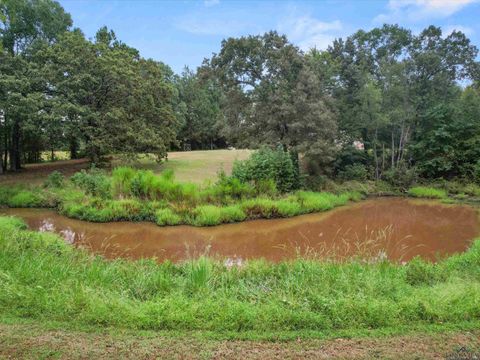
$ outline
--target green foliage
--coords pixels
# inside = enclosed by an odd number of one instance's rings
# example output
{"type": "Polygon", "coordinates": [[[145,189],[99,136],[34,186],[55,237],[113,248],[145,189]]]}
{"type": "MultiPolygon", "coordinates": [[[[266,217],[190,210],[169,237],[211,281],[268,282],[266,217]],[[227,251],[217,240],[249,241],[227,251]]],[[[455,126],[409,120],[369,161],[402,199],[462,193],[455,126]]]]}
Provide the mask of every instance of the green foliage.
{"type": "Polygon", "coordinates": [[[325,262],[302,259],[275,264],[259,260],[247,261],[238,267],[228,267],[220,261],[204,258],[174,264],[167,262],[159,264],[151,260],[130,261],[126,260],[106,260],[68,246],[57,235],[27,231],[24,224],[14,218],[0,218],[0,315],[25,319],[69,322],[76,325],[136,330],[140,329],[186,331],[207,331],[236,334],[249,333],[278,333],[321,330],[322,334],[343,330],[368,331],[375,329],[409,328],[441,323],[448,327],[459,323],[478,319],[478,299],[480,295],[480,241],[475,242],[466,253],[454,255],[434,265],[417,259],[404,266],[385,262],[369,264],[355,261],[341,263],[325,262]]]}
{"type": "Polygon", "coordinates": [[[417,183],[419,179],[418,172],[417,168],[413,167],[409,168],[403,165],[401,165],[392,169],[392,168],[384,172],[383,180],[395,187],[403,190],[407,189],[417,183]]]}
{"type": "Polygon", "coordinates": [[[362,181],[366,181],[368,177],[368,171],[366,167],[364,165],[360,164],[356,164],[352,165],[349,165],[345,166],[344,170],[339,171],[338,176],[339,179],[344,181],[355,180],[362,181]]]}
{"type": "Polygon", "coordinates": [[[359,199],[361,195],[354,193],[350,194],[348,193],[340,195],[337,195],[329,193],[318,193],[314,192],[300,191],[296,195],[300,204],[302,208],[305,212],[309,212],[324,211],[329,210],[337,206],[345,205],[351,198],[359,199]]]}
{"type": "Polygon", "coordinates": [[[180,216],[174,213],[171,209],[167,208],[163,208],[156,211],[156,223],[161,226],[168,225],[176,225],[180,224],[182,220],[180,216]]]}
{"type": "Polygon", "coordinates": [[[194,210],[194,217],[193,224],[197,226],[206,226],[217,225],[223,223],[233,222],[237,222],[245,220],[246,215],[241,208],[237,205],[222,207],[211,205],[203,205],[197,206],[194,210]]]}
{"type": "Polygon", "coordinates": [[[143,174],[135,178],[135,185],[132,184],[137,171],[130,167],[118,167],[112,170],[112,177],[111,184],[114,197],[115,196],[124,196],[130,194],[132,191],[132,186],[136,189],[133,191],[138,193],[135,195],[140,195],[140,190],[143,185],[141,181],[143,174]]]}
{"type": "Polygon", "coordinates": [[[88,194],[104,198],[111,198],[111,181],[102,171],[95,168],[93,168],[89,171],[82,170],[74,174],[70,179],[72,183],[78,187],[83,190],[88,194]]]}
{"type": "Polygon", "coordinates": [[[405,274],[406,278],[406,282],[410,284],[415,286],[420,285],[431,285],[437,282],[445,280],[446,276],[447,275],[434,264],[426,262],[419,257],[416,257],[407,264],[405,274]]]}
{"type": "Polygon", "coordinates": [[[27,208],[32,207],[50,207],[54,205],[39,191],[34,191],[20,187],[0,187],[0,205],[4,205],[10,207],[23,207],[27,208]]]}
{"type": "Polygon", "coordinates": [[[218,199],[223,199],[228,197],[236,199],[239,199],[251,196],[254,194],[254,189],[249,183],[243,182],[239,179],[235,177],[231,176],[227,176],[223,170],[218,175],[218,179],[215,185],[207,189],[203,192],[203,196],[207,197],[211,196],[218,199]]]}
{"type": "MultiPolygon", "coordinates": [[[[232,177],[239,179],[242,182],[253,182],[256,186],[263,187],[267,186],[272,187],[269,181],[274,181],[278,190],[282,192],[286,192],[300,188],[300,179],[298,174],[298,170],[295,165],[290,154],[280,149],[274,150],[267,148],[263,148],[253,153],[249,159],[242,161],[236,161],[233,166],[232,173],[232,177]]],[[[271,187],[270,191],[275,190],[271,187]]]]}
{"type": "Polygon", "coordinates": [[[59,188],[63,186],[65,180],[63,174],[57,171],[53,171],[47,178],[44,183],[44,186],[50,188],[59,188]]]}
{"type": "Polygon", "coordinates": [[[447,197],[447,193],[445,190],[429,187],[418,186],[409,189],[408,192],[409,195],[414,197],[425,198],[443,199],[447,197]]]}

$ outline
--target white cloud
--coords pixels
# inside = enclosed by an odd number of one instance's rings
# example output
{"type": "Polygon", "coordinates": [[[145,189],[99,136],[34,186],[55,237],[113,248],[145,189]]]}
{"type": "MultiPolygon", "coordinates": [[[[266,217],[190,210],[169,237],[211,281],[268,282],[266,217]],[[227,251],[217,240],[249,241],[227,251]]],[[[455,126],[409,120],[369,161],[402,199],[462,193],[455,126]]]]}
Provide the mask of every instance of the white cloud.
{"type": "Polygon", "coordinates": [[[449,26],[444,26],[442,29],[443,34],[446,36],[450,35],[453,31],[459,31],[464,33],[465,35],[470,36],[474,34],[474,30],[470,27],[459,25],[447,25],[449,26]]]}
{"type": "Polygon", "coordinates": [[[480,0],[389,0],[388,7],[389,11],[386,13],[378,15],[373,21],[379,23],[387,22],[412,21],[416,21],[434,18],[445,18],[450,16],[467,6],[473,3],[479,2],[480,0]]]}
{"type": "Polygon", "coordinates": [[[343,28],[342,23],[338,20],[327,22],[321,21],[308,15],[296,17],[293,16],[284,20],[278,27],[279,31],[286,34],[289,40],[298,45],[303,50],[309,50],[310,48],[325,49],[332,43],[334,39],[340,36],[343,28]]]}
{"type": "Polygon", "coordinates": [[[220,0],[204,0],[204,5],[207,7],[209,7],[217,5],[220,3],[220,0]]]}

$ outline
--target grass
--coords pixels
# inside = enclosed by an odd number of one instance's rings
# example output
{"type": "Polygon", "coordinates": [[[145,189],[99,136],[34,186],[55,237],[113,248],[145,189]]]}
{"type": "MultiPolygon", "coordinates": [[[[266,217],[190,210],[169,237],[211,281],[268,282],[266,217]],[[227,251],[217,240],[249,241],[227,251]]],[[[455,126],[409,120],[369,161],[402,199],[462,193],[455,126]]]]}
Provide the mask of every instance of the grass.
{"type": "MultiPolygon", "coordinates": [[[[210,150],[206,151],[168,152],[168,161],[160,163],[149,157],[143,157],[137,162],[129,164],[135,168],[151,170],[157,174],[169,169],[175,172],[177,179],[183,182],[193,182],[198,184],[202,184],[206,181],[215,181],[219,170],[224,169],[227,174],[230,174],[234,160],[244,160],[251,154],[251,150],[210,150]]],[[[58,171],[68,177],[81,170],[89,168],[89,164],[87,159],[79,159],[77,160],[60,160],[53,162],[47,162],[35,164],[27,164],[21,172],[4,174],[0,176],[0,185],[28,185],[33,184],[38,185],[42,184],[51,172],[58,171]]],[[[114,167],[124,165],[124,162],[119,159],[114,159],[112,164],[114,167]]],[[[58,159],[65,159],[63,152],[56,152],[58,159]]]]}
{"type": "MultiPolygon", "coordinates": [[[[192,182],[200,184],[206,181],[215,181],[218,173],[220,169],[224,169],[230,175],[234,160],[244,160],[248,158],[252,152],[251,150],[243,150],[205,150],[182,152],[168,152],[168,161],[159,164],[152,159],[148,158],[141,159],[139,164],[135,164],[136,168],[151,170],[155,173],[159,173],[168,170],[174,171],[178,180],[184,182],[192,182]]],[[[114,165],[119,165],[120,163],[115,162],[114,165]]]]}
{"type": "Polygon", "coordinates": [[[447,198],[447,191],[445,190],[431,187],[417,186],[418,187],[413,187],[409,189],[408,194],[411,196],[421,198],[443,199],[447,198]]]}
{"type": "Polygon", "coordinates": [[[299,191],[288,194],[279,193],[273,186],[269,195],[265,195],[262,185],[259,189],[256,184],[244,183],[231,176],[221,175],[217,182],[201,185],[193,183],[177,181],[172,171],[167,170],[157,176],[150,170],[137,170],[127,167],[120,167],[113,170],[111,176],[102,171],[95,169],[88,171],[83,170],[73,175],[69,180],[65,180],[59,173],[55,172],[47,178],[43,186],[21,187],[0,187],[0,205],[12,207],[56,207],[61,214],[73,218],[95,222],[124,221],[147,221],[154,222],[160,226],[185,224],[197,226],[208,226],[241,221],[248,219],[288,217],[314,212],[324,211],[343,205],[350,201],[359,201],[361,197],[360,193],[350,192],[339,194],[299,191]]]}
{"type": "Polygon", "coordinates": [[[295,334],[306,334],[310,332],[333,333],[340,331],[356,332],[386,329],[398,329],[441,324],[446,327],[461,323],[478,321],[480,314],[480,241],[475,242],[469,251],[432,264],[418,259],[404,266],[385,262],[368,264],[356,259],[342,263],[324,262],[302,259],[274,264],[259,260],[249,261],[239,266],[230,267],[218,260],[203,258],[176,264],[166,262],[159,264],[152,260],[131,261],[127,260],[108,261],[69,246],[54,234],[28,231],[19,219],[1,217],[0,222],[0,316],[45,321],[71,322],[79,326],[110,327],[121,329],[167,331],[207,331],[239,339],[244,334],[278,334],[288,332],[295,334]]]}
{"type": "Polygon", "coordinates": [[[376,334],[376,338],[370,337],[362,337],[334,339],[295,339],[295,341],[239,341],[231,340],[227,341],[198,336],[192,333],[172,336],[161,332],[147,331],[119,331],[91,329],[74,330],[67,324],[42,324],[23,321],[14,322],[6,320],[4,324],[0,324],[0,358],[26,358],[30,359],[47,358],[76,359],[94,358],[99,359],[116,359],[120,358],[137,359],[151,358],[172,359],[213,359],[238,358],[238,354],[247,359],[316,359],[325,357],[343,359],[349,358],[368,359],[374,358],[389,359],[434,359],[443,358],[449,354],[453,355],[463,346],[472,355],[480,351],[480,331],[469,327],[438,333],[429,332],[420,334],[417,329],[403,335],[376,334]]]}

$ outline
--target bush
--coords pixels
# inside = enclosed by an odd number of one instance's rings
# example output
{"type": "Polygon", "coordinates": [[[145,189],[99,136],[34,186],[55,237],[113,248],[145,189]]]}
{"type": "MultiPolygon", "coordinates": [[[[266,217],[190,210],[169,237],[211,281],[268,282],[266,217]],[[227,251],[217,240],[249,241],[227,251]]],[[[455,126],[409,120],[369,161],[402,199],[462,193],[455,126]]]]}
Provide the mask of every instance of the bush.
{"type": "Polygon", "coordinates": [[[414,187],[409,189],[408,194],[411,196],[420,198],[424,198],[443,199],[447,197],[447,193],[445,190],[433,188],[431,187],[427,187],[417,186],[419,187],[414,187]]]}
{"type": "Polygon", "coordinates": [[[399,166],[399,167],[385,171],[382,175],[383,180],[389,183],[395,187],[402,189],[407,189],[417,182],[419,178],[418,174],[418,170],[414,167],[408,168],[405,166],[399,166]]]}
{"type": "Polygon", "coordinates": [[[368,171],[366,167],[362,164],[355,164],[351,165],[347,165],[343,170],[339,171],[338,176],[338,178],[344,181],[352,180],[365,181],[367,180],[368,176],[368,171]]]}
{"type": "Polygon", "coordinates": [[[53,171],[47,178],[44,183],[44,186],[48,188],[59,188],[63,186],[64,182],[64,178],[63,174],[58,171],[53,171]]]}
{"type": "Polygon", "coordinates": [[[232,176],[227,176],[223,170],[218,173],[218,181],[212,186],[206,189],[203,193],[203,197],[209,198],[212,197],[217,200],[222,200],[228,197],[231,198],[239,199],[253,195],[254,191],[253,187],[250,185],[241,181],[237,178],[232,176]]]}
{"type": "Polygon", "coordinates": [[[98,196],[105,199],[111,197],[111,184],[110,180],[104,173],[99,170],[93,168],[88,172],[83,170],[74,174],[70,179],[73,184],[77,186],[88,194],[94,196],[98,196]]]}
{"type": "Polygon", "coordinates": [[[232,176],[238,179],[242,182],[252,182],[257,186],[261,181],[272,180],[276,184],[276,188],[282,192],[287,192],[296,189],[300,187],[301,182],[298,170],[298,166],[294,161],[291,153],[284,151],[280,148],[276,150],[272,150],[268,148],[262,148],[251,155],[249,159],[242,161],[235,161],[232,170],[232,176]]]}

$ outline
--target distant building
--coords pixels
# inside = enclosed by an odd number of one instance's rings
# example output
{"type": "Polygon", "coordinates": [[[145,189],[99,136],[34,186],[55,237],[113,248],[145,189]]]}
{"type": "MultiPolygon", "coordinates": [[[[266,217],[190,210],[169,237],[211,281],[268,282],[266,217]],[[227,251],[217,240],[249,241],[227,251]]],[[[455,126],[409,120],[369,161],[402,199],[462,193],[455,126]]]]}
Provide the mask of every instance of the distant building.
{"type": "Polygon", "coordinates": [[[355,141],[354,140],[353,145],[357,150],[364,150],[364,143],[360,141],[355,141]]]}

